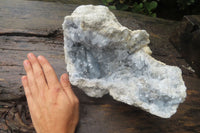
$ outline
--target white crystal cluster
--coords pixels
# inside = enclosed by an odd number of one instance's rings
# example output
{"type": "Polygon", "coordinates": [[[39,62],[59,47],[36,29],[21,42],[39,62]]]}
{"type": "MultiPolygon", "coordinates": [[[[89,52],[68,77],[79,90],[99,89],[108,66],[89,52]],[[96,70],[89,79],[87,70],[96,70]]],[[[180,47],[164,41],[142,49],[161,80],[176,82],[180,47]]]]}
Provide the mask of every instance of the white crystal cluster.
{"type": "Polygon", "coordinates": [[[169,66],[161,62],[156,60],[150,56],[151,51],[147,45],[149,44],[149,34],[144,30],[138,30],[132,31],[121,25],[113,14],[106,6],[100,6],[86,5],[77,7],[71,16],[66,16],[63,24],[64,36],[64,41],[65,59],[67,66],[67,70],[69,74],[70,82],[84,91],[88,95],[92,97],[101,97],[104,95],[109,93],[114,99],[141,108],[146,111],[163,118],[168,118],[176,112],[179,103],[183,102],[186,96],[186,88],[183,81],[181,70],[177,67],[173,66],[169,66]]]}

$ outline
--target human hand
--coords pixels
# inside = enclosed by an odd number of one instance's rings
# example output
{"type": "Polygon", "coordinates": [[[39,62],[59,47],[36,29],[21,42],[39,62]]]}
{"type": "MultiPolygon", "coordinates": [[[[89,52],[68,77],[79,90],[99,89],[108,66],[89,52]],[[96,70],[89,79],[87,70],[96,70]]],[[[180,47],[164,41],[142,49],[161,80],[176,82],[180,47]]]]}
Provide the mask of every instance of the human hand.
{"type": "Polygon", "coordinates": [[[22,83],[24,87],[25,93],[27,100],[33,124],[37,132],[38,133],[72,133],[74,132],[79,119],[79,101],[72,90],[70,84],[67,74],[63,74],[60,79],[60,83],[54,70],[45,57],[41,56],[36,57],[34,54],[30,53],[27,56],[29,60],[25,60],[23,64],[27,75],[22,77],[22,83]]]}

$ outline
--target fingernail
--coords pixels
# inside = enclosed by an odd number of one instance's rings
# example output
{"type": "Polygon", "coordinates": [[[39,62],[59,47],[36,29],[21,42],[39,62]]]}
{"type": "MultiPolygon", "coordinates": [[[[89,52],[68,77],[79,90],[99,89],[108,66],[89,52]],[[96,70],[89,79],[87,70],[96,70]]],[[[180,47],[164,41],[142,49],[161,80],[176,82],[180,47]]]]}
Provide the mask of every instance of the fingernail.
{"type": "Polygon", "coordinates": [[[22,78],[22,80],[26,80],[26,76],[22,76],[21,80],[22,78]]]}
{"type": "Polygon", "coordinates": [[[39,57],[38,55],[38,59],[41,60],[42,58],[41,54],[39,57]]]}
{"type": "Polygon", "coordinates": [[[63,78],[65,81],[68,81],[68,76],[69,75],[65,74],[64,73],[63,78]]]}
{"type": "Polygon", "coordinates": [[[25,60],[24,63],[25,66],[28,66],[29,64],[28,60],[25,60]]]}
{"type": "Polygon", "coordinates": [[[29,53],[28,56],[31,60],[33,58],[33,54],[31,53],[29,53]]]}

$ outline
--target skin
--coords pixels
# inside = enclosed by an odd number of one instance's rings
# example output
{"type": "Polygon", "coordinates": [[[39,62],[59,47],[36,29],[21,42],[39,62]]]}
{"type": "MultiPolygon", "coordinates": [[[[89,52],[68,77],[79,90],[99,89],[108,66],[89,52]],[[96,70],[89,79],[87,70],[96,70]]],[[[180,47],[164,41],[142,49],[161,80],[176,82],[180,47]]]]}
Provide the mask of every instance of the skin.
{"type": "Polygon", "coordinates": [[[36,57],[34,54],[30,53],[27,56],[29,60],[25,60],[23,64],[27,75],[21,78],[27,100],[32,121],[34,126],[37,133],[74,133],[77,124],[79,119],[79,101],[72,90],[70,84],[69,79],[67,74],[63,74],[60,78],[60,81],[59,81],[53,68],[49,63],[45,57],[41,56],[36,57]]]}

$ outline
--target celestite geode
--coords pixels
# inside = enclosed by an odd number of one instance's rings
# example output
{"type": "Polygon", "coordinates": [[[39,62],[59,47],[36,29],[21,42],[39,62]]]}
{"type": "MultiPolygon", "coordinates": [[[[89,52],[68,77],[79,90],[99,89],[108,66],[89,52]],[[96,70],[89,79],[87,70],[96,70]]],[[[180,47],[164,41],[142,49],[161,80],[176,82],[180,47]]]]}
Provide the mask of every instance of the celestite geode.
{"type": "Polygon", "coordinates": [[[151,51],[147,45],[149,44],[149,34],[144,30],[138,30],[132,31],[121,25],[113,14],[106,6],[100,6],[86,5],[77,7],[71,16],[66,16],[63,24],[64,36],[64,41],[65,59],[67,66],[67,70],[69,74],[70,82],[84,91],[88,95],[92,97],[101,97],[108,93],[116,100],[141,108],[146,111],[163,118],[168,118],[175,113],[180,103],[183,102],[186,96],[186,88],[183,81],[181,70],[175,66],[170,66],[156,60],[150,56],[151,51]]]}

